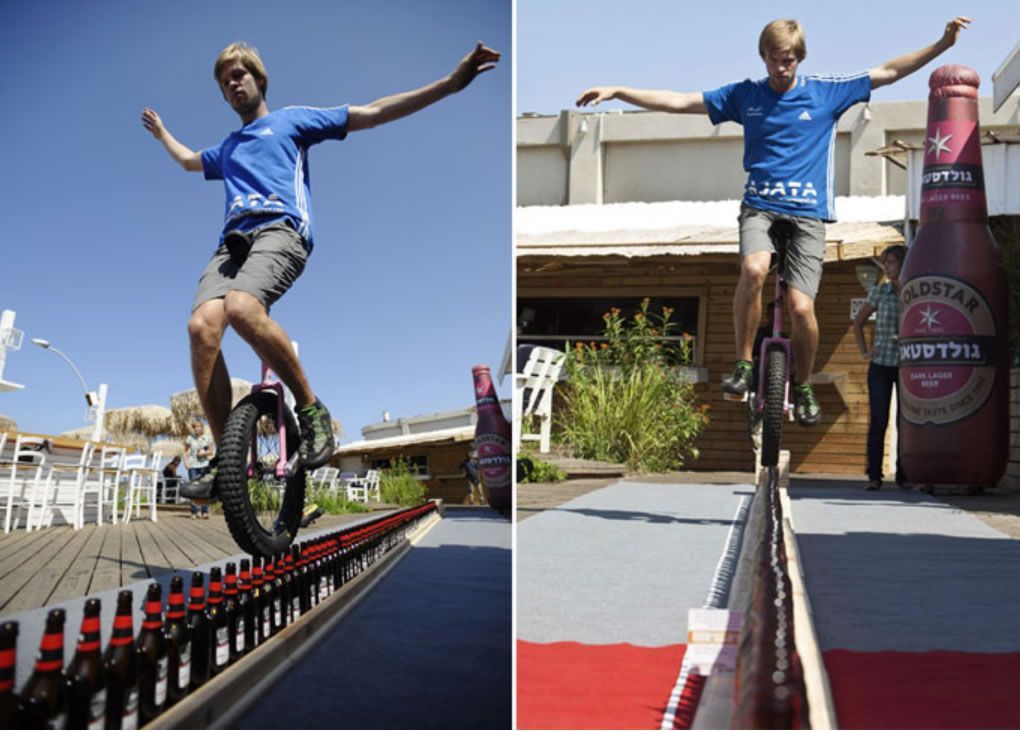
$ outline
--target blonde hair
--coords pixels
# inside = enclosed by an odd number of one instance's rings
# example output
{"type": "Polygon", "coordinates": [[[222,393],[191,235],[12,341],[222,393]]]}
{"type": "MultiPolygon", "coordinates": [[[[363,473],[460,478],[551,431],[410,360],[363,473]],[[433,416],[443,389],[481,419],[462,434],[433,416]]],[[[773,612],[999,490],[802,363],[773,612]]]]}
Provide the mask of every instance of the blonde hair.
{"type": "Polygon", "coordinates": [[[794,19],[779,19],[771,22],[764,27],[759,39],[759,54],[764,60],[770,51],[792,51],[799,62],[806,58],[806,41],[802,26],[794,19]]]}
{"type": "Polygon", "coordinates": [[[221,51],[216,60],[214,67],[214,78],[217,84],[220,85],[220,78],[223,68],[231,62],[237,61],[254,76],[264,99],[266,97],[268,86],[268,76],[257,49],[243,42],[234,42],[221,51]]]}

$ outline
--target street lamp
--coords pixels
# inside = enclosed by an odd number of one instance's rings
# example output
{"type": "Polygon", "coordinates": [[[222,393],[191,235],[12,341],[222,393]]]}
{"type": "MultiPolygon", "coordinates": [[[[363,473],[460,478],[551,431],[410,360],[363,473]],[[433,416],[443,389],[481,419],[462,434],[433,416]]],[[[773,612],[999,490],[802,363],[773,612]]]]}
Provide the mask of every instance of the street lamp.
{"type": "Polygon", "coordinates": [[[92,441],[99,441],[102,435],[107,385],[102,383],[98,393],[89,391],[85,381],[80,371],[69,357],[51,344],[47,339],[33,338],[29,341],[44,349],[50,350],[62,358],[73,370],[81,385],[88,407],[96,409],[96,422],[92,436],[92,441]]]}

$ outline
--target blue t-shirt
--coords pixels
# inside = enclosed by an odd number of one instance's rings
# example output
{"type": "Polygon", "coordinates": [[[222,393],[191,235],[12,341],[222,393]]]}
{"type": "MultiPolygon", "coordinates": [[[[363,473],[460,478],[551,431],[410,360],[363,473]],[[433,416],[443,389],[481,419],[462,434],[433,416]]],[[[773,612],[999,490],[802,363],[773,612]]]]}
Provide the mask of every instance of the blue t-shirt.
{"type": "Polygon", "coordinates": [[[309,175],[307,153],[310,146],[328,139],[344,140],[347,132],[348,110],[347,105],[332,108],[288,107],[276,110],[232,133],[217,147],[203,150],[201,156],[205,178],[225,180],[226,204],[224,233],[231,230],[250,231],[280,220],[287,220],[303,238],[310,252],[313,246],[309,175]]]}
{"type": "Polygon", "coordinates": [[[745,148],[743,164],[749,176],[743,200],[753,208],[834,221],[835,186],[834,181],[836,126],[839,118],[851,105],[870,99],[871,83],[868,72],[842,76],[798,76],[794,88],[781,95],[771,89],[767,78],[733,83],[702,94],[712,124],[732,121],[743,125],[745,148]]]}

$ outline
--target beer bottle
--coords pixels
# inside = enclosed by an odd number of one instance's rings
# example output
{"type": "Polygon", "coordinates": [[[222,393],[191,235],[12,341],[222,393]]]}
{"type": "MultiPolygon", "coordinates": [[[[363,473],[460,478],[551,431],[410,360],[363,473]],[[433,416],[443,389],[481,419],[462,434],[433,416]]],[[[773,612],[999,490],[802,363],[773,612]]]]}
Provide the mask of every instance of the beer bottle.
{"type": "Polygon", "coordinates": [[[921,195],[920,225],[900,273],[899,386],[899,441],[905,476],[913,482],[995,486],[1003,474],[1008,456],[1009,424],[1008,285],[998,250],[988,226],[978,120],[978,74],[966,66],[948,65],[936,69],[931,76],[921,195]]]}
{"type": "Polygon", "coordinates": [[[69,728],[82,729],[103,729],[105,725],[107,698],[106,685],[106,675],[102,660],[100,615],[101,607],[99,599],[88,599],[85,604],[76,651],[67,670],[67,679],[69,699],[68,718],[69,728]]]}
{"type": "Polygon", "coordinates": [[[204,584],[204,575],[200,572],[193,572],[189,597],[187,621],[191,642],[191,689],[198,688],[207,681],[210,676],[212,663],[212,637],[211,626],[206,611],[204,584]]]}
{"type": "Polygon", "coordinates": [[[62,608],[48,611],[45,629],[36,658],[34,670],[22,690],[18,703],[18,726],[28,729],[67,728],[67,700],[63,670],[65,613],[62,608]]]}
{"type": "Polygon", "coordinates": [[[224,596],[224,607],[226,612],[229,630],[230,642],[230,662],[232,663],[245,653],[245,619],[240,610],[238,599],[236,564],[229,561],[226,566],[224,596]]]}
{"type": "Polygon", "coordinates": [[[291,594],[292,588],[292,579],[289,562],[290,557],[288,552],[283,551],[279,553],[275,566],[275,574],[277,578],[278,593],[280,598],[281,606],[281,628],[285,627],[293,622],[291,594]]]}
{"type": "Polygon", "coordinates": [[[301,550],[299,545],[292,545],[288,567],[288,572],[291,576],[290,589],[291,611],[291,622],[297,621],[306,610],[307,592],[303,576],[301,571],[303,567],[301,563],[301,550]]]}
{"type": "Polygon", "coordinates": [[[252,594],[251,572],[249,559],[245,558],[240,561],[240,567],[238,603],[239,616],[243,622],[243,652],[247,652],[254,648],[257,643],[256,637],[258,632],[257,611],[256,601],[252,594]]]}
{"type": "Polygon", "coordinates": [[[255,625],[256,629],[255,636],[256,644],[260,644],[271,636],[271,608],[268,604],[264,578],[263,560],[257,556],[253,556],[252,563],[252,597],[255,607],[255,625]]]}
{"type": "Polygon", "coordinates": [[[19,628],[18,623],[12,621],[0,624],[0,728],[13,728],[16,708],[16,697],[14,691],[16,671],[16,661],[17,639],[19,628]]]}
{"type": "Polygon", "coordinates": [[[264,587],[267,597],[267,601],[270,606],[271,634],[275,635],[284,625],[282,606],[277,568],[278,557],[269,557],[265,572],[265,582],[264,587]]]}
{"type": "Polygon", "coordinates": [[[207,614],[210,629],[211,659],[210,675],[215,676],[227,667],[230,662],[230,648],[231,640],[227,613],[223,604],[222,573],[220,567],[212,567],[210,571],[209,592],[207,614]]]}
{"type": "Polygon", "coordinates": [[[475,440],[482,483],[489,505],[497,510],[508,511],[511,506],[512,484],[512,464],[511,427],[503,414],[492,380],[489,366],[479,365],[472,368],[477,415],[475,440]]]}
{"type": "Polygon", "coordinates": [[[166,702],[169,673],[169,665],[167,641],[163,629],[162,594],[161,586],[157,583],[151,583],[147,590],[142,627],[136,639],[136,650],[138,654],[139,669],[140,717],[143,725],[160,714],[166,702]]]}
{"type": "Polygon", "coordinates": [[[138,663],[133,632],[133,595],[131,590],[122,590],[118,595],[116,614],[114,620],[112,636],[104,654],[104,667],[107,679],[106,729],[137,729],[139,708],[138,663]]]}
{"type": "Polygon", "coordinates": [[[171,578],[165,630],[168,647],[169,669],[168,696],[167,707],[179,701],[188,693],[191,683],[191,663],[192,654],[191,631],[186,620],[182,577],[176,575],[171,578]]]}

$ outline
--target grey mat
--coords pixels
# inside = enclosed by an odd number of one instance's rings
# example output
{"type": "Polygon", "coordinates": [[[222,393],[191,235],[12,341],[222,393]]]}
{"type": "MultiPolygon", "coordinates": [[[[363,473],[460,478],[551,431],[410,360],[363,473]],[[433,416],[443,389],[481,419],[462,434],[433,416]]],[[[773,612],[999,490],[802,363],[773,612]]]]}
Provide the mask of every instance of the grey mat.
{"type": "Polygon", "coordinates": [[[290,671],[274,682],[272,690],[234,722],[233,728],[474,728],[510,728],[511,716],[511,524],[491,511],[450,511],[397,565],[290,671]]]}
{"type": "Polygon", "coordinates": [[[687,610],[703,605],[742,495],[754,494],[752,485],[648,484],[624,481],[579,497],[520,523],[517,530],[517,638],[533,642],[575,641],[590,644],[628,643],[653,647],[686,642],[687,610]]]}
{"type": "Polygon", "coordinates": [[[1020,544],[976,518],[930,496],[896,490],[866,493],[860,489],[799,487],[794,479],[790,491],[794,521],[819,638],[823,650],[839,648],[863,651],[897,650],[902,651],[955,650],[975,652],[1015,652],[1020,650],[1020,544]]]}

